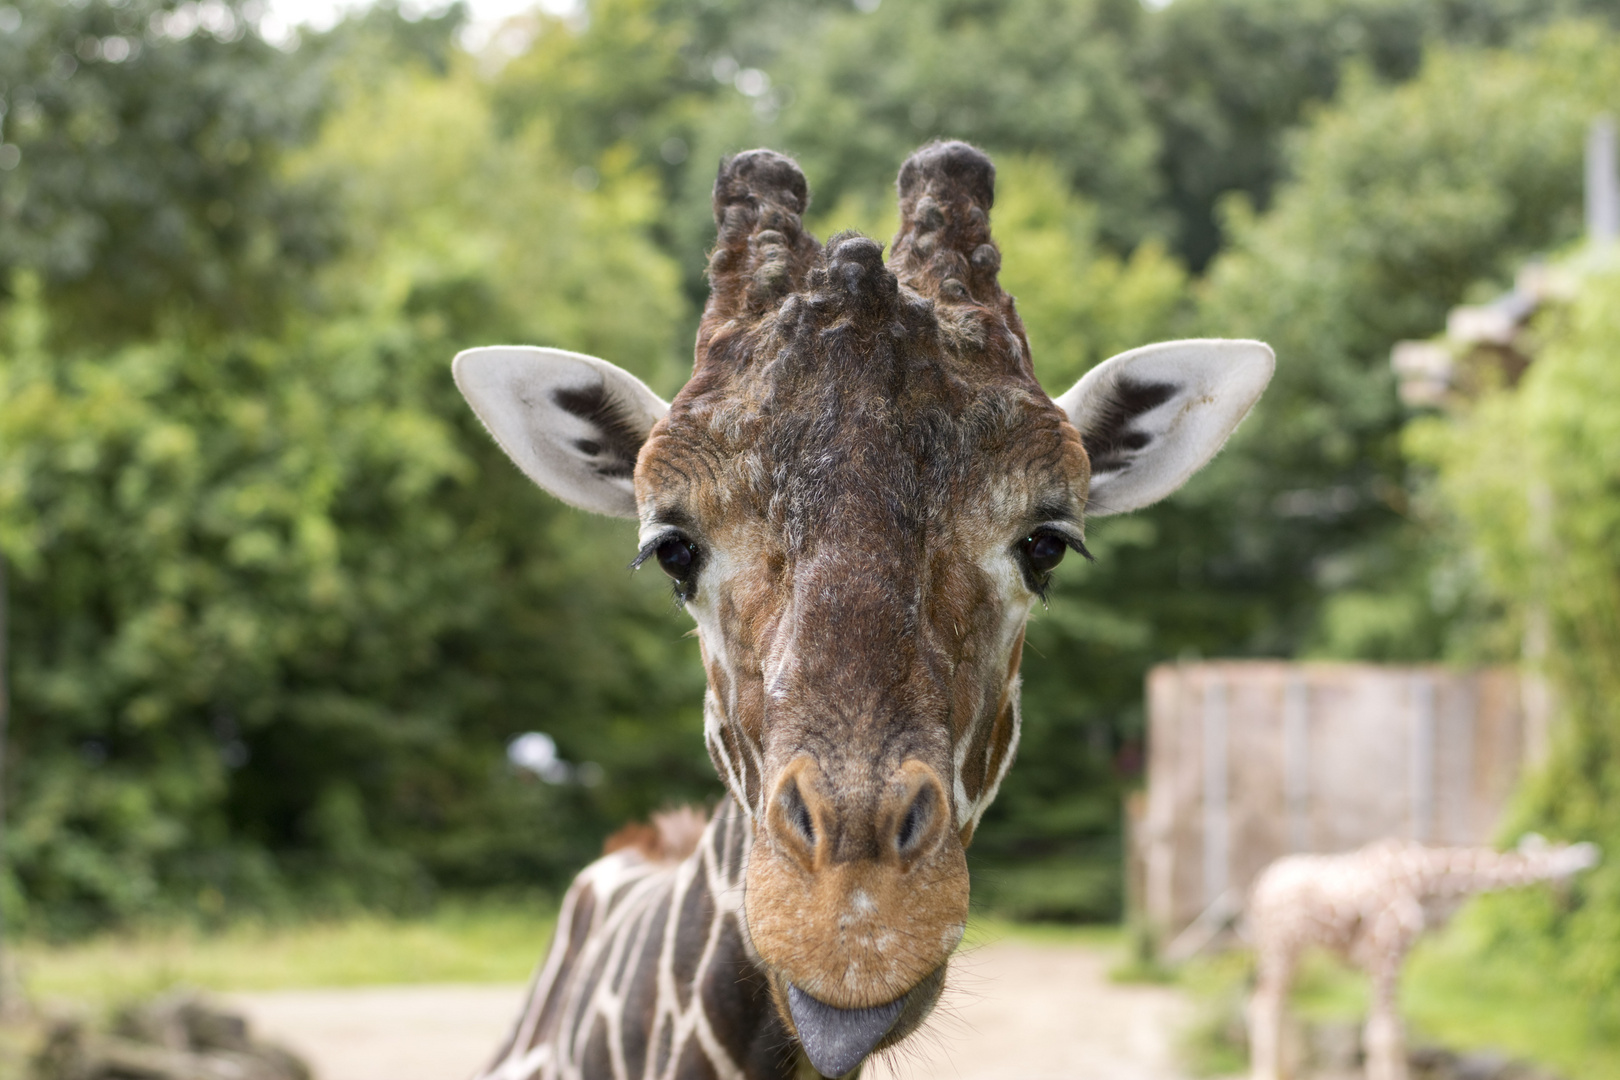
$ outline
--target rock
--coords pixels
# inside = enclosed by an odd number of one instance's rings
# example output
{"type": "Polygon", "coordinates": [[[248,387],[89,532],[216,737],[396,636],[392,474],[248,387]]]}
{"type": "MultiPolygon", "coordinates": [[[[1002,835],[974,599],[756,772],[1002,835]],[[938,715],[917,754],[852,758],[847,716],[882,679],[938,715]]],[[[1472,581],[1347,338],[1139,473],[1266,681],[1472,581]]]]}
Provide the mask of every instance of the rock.
{"type": "Polygon", "coordinates": [[[1306,1048],[1308,1067],[1312,1072],[1328,1074],[1354,1073],[1362,1067],[1361,1038],[1361,1026],[1351,1021],[1320,1021],[1307,1026],[1306,1033],[1306,1048]]]}
{"type": "Polygon", "coordinates": [[[81,1020],[61,1020],[53,1023],[31,1066],[31,1080],[313,1080],[308,1066],[284,1048],[254,1041],[245,1020],[192,994],[175,994],[119,1011],[106,1032],[96,1031],[81,1020]]]}
{"type": "Polygon", "coordinates": [[[1411,1049],[1407,1056],[1413,1080],[1560,1080],[1555,1074],[1528,1063],[1514,1060],[1499,1052],[1479,1051],[1460,1054],[1440,1047],[1423,1046],[1411,1049]]]}

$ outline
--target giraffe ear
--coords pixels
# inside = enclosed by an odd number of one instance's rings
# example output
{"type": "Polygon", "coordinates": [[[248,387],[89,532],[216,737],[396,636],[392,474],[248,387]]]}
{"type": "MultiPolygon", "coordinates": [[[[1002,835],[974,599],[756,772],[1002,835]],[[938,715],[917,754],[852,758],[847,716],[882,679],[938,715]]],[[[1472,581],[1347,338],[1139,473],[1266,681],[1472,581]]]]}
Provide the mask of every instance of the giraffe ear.
{"type": "Polygon", "coordinates": [[[457,386],[501,448],[530,479],[560,499],[576,507],[611,516],[636,518],[633,474],[638,454],[652,426],[667,412],[669,406],[636,377],[599,358],[555,349],[519,346],[497,346],[466,350],[456,355],[451,369],[457,386]]]}
{"type": "Polygon", "coordinates": [[[1113,357],[1096,366],[1056,401],[1079,431],[1092,465],[1087,516],[1099,517],[1141,508],[1168,496],[1213,457],[1260,396],[1275,369],[1272,349],[1258,341],[1205,339],[1168,342],[1146,346],[1113,357]]]}

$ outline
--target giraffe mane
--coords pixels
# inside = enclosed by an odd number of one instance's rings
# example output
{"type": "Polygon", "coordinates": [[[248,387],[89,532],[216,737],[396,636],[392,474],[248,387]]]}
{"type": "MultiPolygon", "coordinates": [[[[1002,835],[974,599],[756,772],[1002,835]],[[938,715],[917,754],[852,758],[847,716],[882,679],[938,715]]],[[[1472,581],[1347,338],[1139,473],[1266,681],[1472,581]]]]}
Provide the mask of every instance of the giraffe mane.
{"type": "Polygon", "coordinates": [[[626,825],[609,836],[603,845],[603,855],[629,850],[636,851],[651,862],[679,863],[696,851],[709,821],[709,814],[695,806],[687,805],[653,813],[649,822],[634,822],[626,825]]]}

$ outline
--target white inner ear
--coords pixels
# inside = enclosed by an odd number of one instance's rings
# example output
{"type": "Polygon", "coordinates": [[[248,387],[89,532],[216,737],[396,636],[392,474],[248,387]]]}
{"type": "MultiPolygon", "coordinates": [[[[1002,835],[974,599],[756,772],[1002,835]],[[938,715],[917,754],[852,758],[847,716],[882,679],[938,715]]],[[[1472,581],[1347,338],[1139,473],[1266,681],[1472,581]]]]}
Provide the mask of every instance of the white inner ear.
{"type": "Polygon", "coordinates": [[[1079,431],[1091,460],[1092,473],[1087,515],[1097,517],[1141,508],[1168,496],[1213,457],[1259,397],[1273,374],[1275,362],[1271,348],[1259,341],[1202,339],[1154,344],[1120,354],[1095,367],[1056,401],[1079,431]]]}
{"type": "Polygon", "coordinates": [[[451,367],[457,386],[498,444],[530,479],[563,501],[580,508],[612,516],[636,518],[633,475],[636,459],[650,429],[669,407],[639,379],[602,359],[556,349],[521,346],[497,346],[465,350],[456,356],[451,367]]]}

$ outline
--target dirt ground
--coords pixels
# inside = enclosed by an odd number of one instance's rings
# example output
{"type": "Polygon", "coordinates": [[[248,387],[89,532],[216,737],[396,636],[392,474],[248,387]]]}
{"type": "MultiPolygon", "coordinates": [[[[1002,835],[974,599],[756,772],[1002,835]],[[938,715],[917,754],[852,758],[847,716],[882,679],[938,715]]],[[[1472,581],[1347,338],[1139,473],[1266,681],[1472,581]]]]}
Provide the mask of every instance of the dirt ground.
{"type": "MultiPolygon", "coordinates": [[[[928,1026],[894,1054],[871,1064],[863,1075],[868,1080],[1184,1080],[1173,1062],[1173,1037],[1185,1022],[1187,1006],[1174,991],[1159,987],[1121,986],[1108,981],[1109,951],[1081,946],[1001,942],[976,948],[953,961],[952,985],[928,1026]]],[[[231,997],[249,1016],[257,1032],[302,1053],[316,1068],[319,1080],[459,1080],[471,1074],[491,1052],[520,1005],[522,986],[443,985],[243,994],[231,997]]]]}

